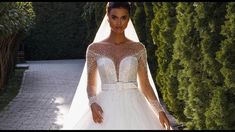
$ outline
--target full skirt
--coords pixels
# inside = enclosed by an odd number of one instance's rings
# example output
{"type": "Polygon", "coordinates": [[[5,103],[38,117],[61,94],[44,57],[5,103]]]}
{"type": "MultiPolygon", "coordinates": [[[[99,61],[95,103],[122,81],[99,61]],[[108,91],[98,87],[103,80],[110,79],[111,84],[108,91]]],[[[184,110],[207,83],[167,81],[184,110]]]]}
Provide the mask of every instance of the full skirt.
{"type": "Polygon", "coordinates": [[[160,123],[159,120],[158,115],[154,112],[152,108],[149,104],[144,96],[140,92],[137,88],[133,88],[135,89],[114,90],[110,90],[102,91],[97,95],[97,102],[101,107],[103,110],[103,122],[101,123],[95,123],[93,120],[91,110],[88,110],[83,116],[80,121],[76,124],[74,129],[86,129],[84,130],[92,129],[96,129],[106,130],[104,129],[113,130],[131,130],[142,130],[162,130],[164,129],[160,123]]]}

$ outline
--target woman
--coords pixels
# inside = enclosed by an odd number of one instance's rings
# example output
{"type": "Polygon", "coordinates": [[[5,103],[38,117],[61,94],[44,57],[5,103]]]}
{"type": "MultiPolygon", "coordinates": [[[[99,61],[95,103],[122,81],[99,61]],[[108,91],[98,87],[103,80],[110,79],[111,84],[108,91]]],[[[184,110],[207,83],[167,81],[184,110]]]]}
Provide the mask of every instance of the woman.
{"type": "MultiPolygon", "coordinates": [[[[109,24],[110,28],[109,36],[102,40],[97,42],[94,42],[88,46],[86,54],[87,78],[86,90],[90,108],[85,110],[82,115],[78,117],[77,121],[74,126],[66,127],[64,129],[170,129],[170,124],[168,119],[160,104],[157,96],[151,83],[148,68],[146,52],[144,45],[139,42],[132,40],[125,35],[125,30],[129,24],[130,16],[130,6],[128,2],[109,2],[106,8],[107,20],[109,24]],[[100,84],[99,85],[99,79],[100,77],[100,84]]],[[[73,101],[72,105],[76,105],[73,101]]]]}

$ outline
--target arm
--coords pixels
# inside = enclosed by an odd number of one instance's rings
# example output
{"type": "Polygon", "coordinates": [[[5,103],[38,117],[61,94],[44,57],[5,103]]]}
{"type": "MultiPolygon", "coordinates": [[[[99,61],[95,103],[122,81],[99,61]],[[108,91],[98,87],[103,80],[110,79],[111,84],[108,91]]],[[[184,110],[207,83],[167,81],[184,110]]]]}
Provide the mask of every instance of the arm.
{"type": "Polygon", "coordinates": [[[159,112],[163,111],[162,107],[160,103],[155,95],[153,90],[149,81],[147,67],[147,57],[146,50],[143,46],[143,48],[140,52],[139,62],[138,67],[138,72],[139,82],[141,90],[148,101],[154,108],[157,112],[159,112]]]}
{"type": "Polygon", "coordinates": [[[90,45],[87,50],[86,54],[87,68],[87,92],[89,100],[89,104],[91,108],[93,119],[95,123],[101,123],[103,119],[102,115],[103,111],[101,107],[97,104],[96,93],[97,89],[95,88],[97,87],[96,83],[97,77],[96,79],[97,74],[97,70],[96,55],[94,51],[92,49],[92,45],[90,45]]]}
{"type": "Polygon", "coordinates": [[[87,81],[88,79],[87,84],[87,90],[88,98],[91,99],[89,103],[91,104],[91,103],[95,102],[96,90],[96,79],[97,69],[96,58],[95,53],[92,49],[91,47],[93,46],[90,45],[87,50],[86,54],[87,68],[87,81]]]}
{"type": "Polygon", "coordinates": [[[147,64],[147,55],[145,47],[143,46],[140,52],[138,68],[138,72],[139,82],[141,90],[148,101],[156,112],[157,113],[159,114],[159,119],[161,123],[166,129],[170,129],[169,121],[163,110],[163,109],[155,94],[151,85],[149,81],[148,75],[147,64]],[[165,126],[166,124],[166,128],[165,126]]]}

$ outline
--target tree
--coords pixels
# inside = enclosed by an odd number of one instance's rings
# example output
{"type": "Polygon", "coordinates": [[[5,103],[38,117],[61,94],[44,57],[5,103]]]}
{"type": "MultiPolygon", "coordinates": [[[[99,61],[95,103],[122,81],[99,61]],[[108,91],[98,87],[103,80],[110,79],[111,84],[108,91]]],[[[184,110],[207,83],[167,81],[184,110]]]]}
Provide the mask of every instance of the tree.
{"type": "Polygon", "coordinates": [[[229,129],[234,130],[235,128],[234,123],[235,125],[235,118],[234,120],[235,112],[234,114],[235,108],[235,24],[234,26],[235,20],[235,3],[230,1],[227,5],[226,16],[225,15],[226,20],[222,26],[221,35],[222,35],[226,38],[220,43],[220,48],[218,52],[216,54],[216,58],[222,66],[220,70],[220,71],[224,78],[224,84],[222,88],[223,89],[218,89],[215,93],[218,97],[213,100],[217,104],[214,108],[210,108],[216,111],[215,115],[210,114],[209,117],[214,118],[214,116],[216,116],[214,122],[210,123],[208,123],[208,127],[209,126],[216,124],[217,127],[221,129],[229,129]],[[222,119],[218,120],[218,115],[219,115],[221,114],[222,119]],[[217,103],[218,99],[220,104],[217,103]]]}
{"type": "Polygon", "coordinates": [[[0,4],[0,91],[4,90],[6,83],[11,72],[14,70],[17,47],[19,46],[19,42],[27,33],[31,27],[34,23],[34,17],[35,15],[32,6],[31,2],[3,2],[1,3],[0,4]]]}
{"type": "Polygon", "coordinates": [[[157,78],[157,83],[159,86],[161,90],[163,97],[164,102],[168,105],[167,106],[168,110],[174,113],[176,113],[181,110],[178,106],[178,101],[176,97],[177,95],[177,91],[178,87],[172,82],[177,81],[173,76],[173,72],[177,70],[177,69],[170,71],[170,62],[172,61],[173,47],[173,43],[175,42],[175,38],[173,33],[175,30],[177,22],[176,17],[176,12],[175,8],[177,4],[175,3],[163,2],[159,3],[155,2],[153,8],[155,16],[153,20],[152,21],[151,31],[154,43],[157,47],[157,50],[155,51],[157,60],[157,67],[158,67],[156,80],[157,78]]]}

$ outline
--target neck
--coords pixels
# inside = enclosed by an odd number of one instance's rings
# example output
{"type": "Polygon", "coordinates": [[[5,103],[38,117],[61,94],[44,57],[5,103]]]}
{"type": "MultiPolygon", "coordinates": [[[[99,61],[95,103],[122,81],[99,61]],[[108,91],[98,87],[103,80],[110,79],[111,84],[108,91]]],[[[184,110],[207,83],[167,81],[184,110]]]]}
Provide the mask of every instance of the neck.
{"type": "Polygon", "coordinates": [[[109,36],[110,41],[115,44],[121,44],[127,41],[127,37],[126,39],[124,32],[119,34],[112,32],[111,32],[109,36]]]}

